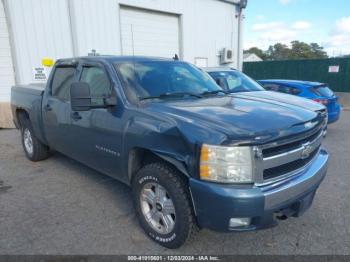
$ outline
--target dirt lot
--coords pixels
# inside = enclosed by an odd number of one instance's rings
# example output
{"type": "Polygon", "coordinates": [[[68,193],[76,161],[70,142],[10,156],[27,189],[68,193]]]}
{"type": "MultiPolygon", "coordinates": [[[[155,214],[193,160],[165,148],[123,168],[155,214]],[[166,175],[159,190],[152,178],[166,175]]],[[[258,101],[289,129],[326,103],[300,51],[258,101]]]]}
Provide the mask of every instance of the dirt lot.
{"type": "Polygon", "coordinates": [[[340,122],[330,126],[328,136],[324,144],[331,154],[329,171],[315,198],[313,207],[302,217],[281,222],[278,227],[262,231],[236,234],[220,234],[206,230],[202,230],[195,241],[175,251],[165,249],[155,244],[144,235],[137,222],[132,205],[129,188],[122,184],[96,172],[58,153],[45,161],[33,164],[25,159],[20,143],[19,132],[15,130],[0,130],[0,254],[149,254],[167,253],[172,254],[278,254],[350,254],[350,165],[350,111],[344,111],[340,122]]]}

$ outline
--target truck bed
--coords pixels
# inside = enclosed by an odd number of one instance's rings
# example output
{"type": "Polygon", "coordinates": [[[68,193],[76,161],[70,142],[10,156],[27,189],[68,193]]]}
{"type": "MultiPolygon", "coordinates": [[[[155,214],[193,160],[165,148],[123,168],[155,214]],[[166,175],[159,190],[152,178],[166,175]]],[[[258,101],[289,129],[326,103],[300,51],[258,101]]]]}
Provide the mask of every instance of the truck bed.
{"type": "Polygon", "coordinates": [[[16,92],[29,94],[34,95],[41,96],[44,91],[45,87],[45,84],[38,83],[38,84],[21,85],[13,86],[12,88],[12,92],[16,92]]]}

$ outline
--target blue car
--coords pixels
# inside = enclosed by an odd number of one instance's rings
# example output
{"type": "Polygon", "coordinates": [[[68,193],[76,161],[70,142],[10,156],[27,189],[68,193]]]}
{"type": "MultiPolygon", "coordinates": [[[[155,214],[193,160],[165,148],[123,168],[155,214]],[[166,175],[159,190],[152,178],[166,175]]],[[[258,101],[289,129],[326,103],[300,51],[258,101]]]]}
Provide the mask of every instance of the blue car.
{"type": "Polygon", "coordinates": [[[334,123],[339,119],[340,115],[341,107],[338,102],[338,98],[328,86],[328,85],[323,83],[303,81],[291,80],[285,80],[272,79],[268,80],[257,80],[266,90],[279,92],[289,94],[296,95],[302,97],[307,98],[324,105],[328,111],[328,123],[334,123]]]}

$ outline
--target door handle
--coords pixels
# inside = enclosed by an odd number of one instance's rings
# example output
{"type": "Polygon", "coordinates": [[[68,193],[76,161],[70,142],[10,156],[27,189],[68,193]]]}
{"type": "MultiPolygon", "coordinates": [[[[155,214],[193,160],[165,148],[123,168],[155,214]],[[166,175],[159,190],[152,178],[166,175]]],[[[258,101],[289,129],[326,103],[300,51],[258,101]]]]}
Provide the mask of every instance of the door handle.
{"type": "Polygon", "coordinates": [[[82,118],[82,117],[78,112],[75,112],[71,113],[71,118],[76,121],[83,119],[82,118]]]}
{"type": "Polygon", "coordinates": [[[52,111],[52,107],[48,104],[43,108],[47,111],[52,111]]]}

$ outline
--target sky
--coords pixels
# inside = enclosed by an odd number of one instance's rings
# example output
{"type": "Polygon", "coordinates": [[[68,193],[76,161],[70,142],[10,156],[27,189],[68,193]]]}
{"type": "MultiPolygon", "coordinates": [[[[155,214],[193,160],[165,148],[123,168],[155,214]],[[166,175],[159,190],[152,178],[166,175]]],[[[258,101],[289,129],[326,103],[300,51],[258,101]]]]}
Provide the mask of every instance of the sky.
{"type": "Polygon", "coordinates": [[[303,41],[308,43],[315,42],[323,46],[330,56],[334,56],[350,54],[350,0],[248,0],[248,5],[244,14],[245,18],[244,23],[244,48],[246,49],[255,46],[265,50],[270,46],[278,42],[290,45],[290,41],[297,40],[303,41]]]}

